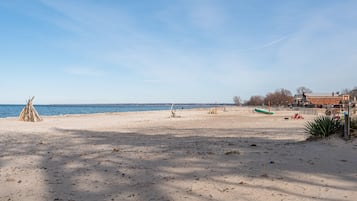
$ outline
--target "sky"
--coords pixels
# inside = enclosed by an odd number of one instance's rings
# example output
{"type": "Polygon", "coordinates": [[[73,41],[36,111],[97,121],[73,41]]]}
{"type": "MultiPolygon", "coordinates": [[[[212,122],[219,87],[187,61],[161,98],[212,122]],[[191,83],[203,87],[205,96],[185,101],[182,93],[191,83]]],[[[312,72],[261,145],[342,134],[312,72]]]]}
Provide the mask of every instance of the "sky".
{"type": "Polygon", "coordinates": [[[35,104],[112,103],[232,103],[235,95],[245,100],[254,95],[263,95],[281,88],[288,89],[294,94],[299,86],[309,87],[314,92],[327,93],[357,86],[357,1],[339,0],[268,0],[129,0],[77,1],[67,0],[14,0],[0,2],[0,104],[22,104],[31,96],[35,96],[35,104]]]}

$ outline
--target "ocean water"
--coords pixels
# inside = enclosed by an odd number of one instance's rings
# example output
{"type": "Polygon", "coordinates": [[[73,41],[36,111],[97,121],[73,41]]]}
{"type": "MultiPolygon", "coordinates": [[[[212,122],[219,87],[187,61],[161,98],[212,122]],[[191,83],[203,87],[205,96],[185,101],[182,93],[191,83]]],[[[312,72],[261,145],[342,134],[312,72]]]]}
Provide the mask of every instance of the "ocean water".
{"type": "MultiPolygon", "coordinates": [[[[171,104],[87,104],[85,105],[33,105],[36,109],[40,116],[53,116],[69,114],[88,114],[97,113],[120,112],[143,111],[170,110],[171,108],[171,104]]],[[[13,117],[18,117],[25,105],[0,105],[0,118],[13,117]]],[[[203,108],[207,108],[217,106],[216,104],[178,104],[173,106],[176,109],[184,109],[203,108]]]]}

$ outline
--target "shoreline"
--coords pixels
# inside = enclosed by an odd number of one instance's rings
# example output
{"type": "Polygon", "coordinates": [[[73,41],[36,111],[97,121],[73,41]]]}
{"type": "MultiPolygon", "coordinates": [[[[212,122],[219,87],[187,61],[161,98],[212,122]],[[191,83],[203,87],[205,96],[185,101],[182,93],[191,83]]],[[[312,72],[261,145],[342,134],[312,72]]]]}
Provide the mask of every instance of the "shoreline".
{"type": "MultiPolygon", "coordinates": [[[[161,104],[156,104],[79,104],[57,105],[33,105],[41,116],[56,116],[74,114],[91,114],[104,113],[127,112],[133,112],[157,111],[170,110],[172,104],[161,104]]],[[[25,105],[0,105],[0,108],[5,107],[3,112],[0,116],[0,118],[17,117],[25,105]]],[[[225,106],[232,107],[232,105],[224,104],[174,104],[174,109],[178,110],[182,108],[187,109],[204,108],[221,107],[225,106]]]]}
{"type": "MultiPolygon", "coordinates": [[[[42,117],[50,117],[48,118],[55,117],[71,116],[82,115],[97,115],[95,114],[101,115],[110,114],[131,113],[137,113],[144,112],[142,113],[151,112],[169,112],[172,110],[168,109],[156,109],[154,110],[148,110],[128,111],[124,111],[104,112],[82,113],[74,113],[55,115],[43,115],[40,113],[38,114],[42,117]]],[[[251,106],[244,106],[226,105],[222,104],[220,105],[211,105],[211,107],[207,107],[187,108],[182,109],[180,108],[175,108],[174,110],[178,111],[189,110],[187,111],[194,110],[206,110],[208,111],[213,108],[218,108],[216,109],[223,110],[224,107],[228,110],[237,110],[252,111],[256,108],[260,107],[251,106]]],[[[316,114],[323,114],[324,109],[316,108],[296,108],[299,109],[305,109],[301,111],[293,109],[285,108],[272,108],[272,111],[277,111],[278,113],[282,111],[284,112],[297,113],[301,112],[300,113],[304,114],[304,110],[307,110],[316,111],[316,114]]],[[[0,117],[0,120],[5,119],[17,118],[19,116],[12,116],[8,117],[0,117]]],[[[134,104],[128,104],[131,105],[136,105],[134,104]]],[[[195,104],[198,105],[202,105],[200,104],[195,104]]],[[[42,105],[45,106],[49,106],[47,105],[42,105]]],[[[91,106],[90,104],[87,106],[91,106]]],[[[265,107],[261,107],[260,108],[264,108],[265,107]]],[[[308,115],[312,112],[306,114],[308,114],[308,115]]],[[[35,107],[36,109],[36,104],[35,107]]]]}
{"type": "MultiPolygon", "coordinates": [[[[172,110],[168,109],[164,109],[162,110],[149,110],[133,111],[129,111],[111,112],[104,112],[86,113],[70,114],[52,115],[43,115],[39,114],[41,118],[42,117],[48,118],[65,117],[69,117],[82,116],[86,116],[105,115],[118,115],[124,113],[142,113],[159,112],[166,112],[168,113],[172,110]]],[[[184,110],[207,110],[207,111],[211,108],[209,107],[205,108],[196,108],[182,109],[184,110]]],[[[16,119],[19,117],[0,117],[0,121],[3,119],[16,119]]],[[[177,110],[181,111],[183,110],[179,108],[180,109],[174,109],[177,110]]]]}

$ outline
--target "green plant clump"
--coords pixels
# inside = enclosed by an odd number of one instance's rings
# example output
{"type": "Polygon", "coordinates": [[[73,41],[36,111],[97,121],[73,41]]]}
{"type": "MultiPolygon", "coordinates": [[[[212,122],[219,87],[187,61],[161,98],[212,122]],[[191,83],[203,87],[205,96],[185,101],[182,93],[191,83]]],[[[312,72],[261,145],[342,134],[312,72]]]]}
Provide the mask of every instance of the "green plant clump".
{"type": "Polygon", "coordinates": [[[341,127],[340,120],[332,118],[328,116],[320,116],[318,117],[312,121],[310,121],[305,124],[305,132],[309,133],[310,134],[314,137],[324,138],[336,133],[337,130],[341,127]]]}

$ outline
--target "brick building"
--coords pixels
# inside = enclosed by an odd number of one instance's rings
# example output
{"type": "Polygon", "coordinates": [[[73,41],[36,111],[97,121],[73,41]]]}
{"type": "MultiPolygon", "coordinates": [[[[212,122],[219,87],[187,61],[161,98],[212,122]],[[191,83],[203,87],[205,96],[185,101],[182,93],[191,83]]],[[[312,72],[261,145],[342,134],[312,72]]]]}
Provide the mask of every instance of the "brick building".
{"type": "Polygon", "coordinates": [[[332,93],[303,93],[305,94],[297,95],[295,97],[295,103],[300,106],[312,106],[316,107],[331,106],[337,106],[343,103],[347,98],[347,100],[349,99],[349,95],[340,95],[332,93]]]}

